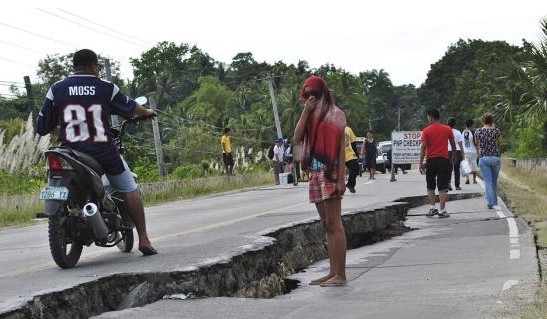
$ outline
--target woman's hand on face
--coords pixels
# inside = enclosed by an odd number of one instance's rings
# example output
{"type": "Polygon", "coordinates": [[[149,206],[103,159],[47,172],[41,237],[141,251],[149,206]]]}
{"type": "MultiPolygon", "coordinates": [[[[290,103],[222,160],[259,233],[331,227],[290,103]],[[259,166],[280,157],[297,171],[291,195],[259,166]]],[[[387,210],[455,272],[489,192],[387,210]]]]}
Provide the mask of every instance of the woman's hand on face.
{"type": "Polygon", "coordinates": [[[305,108],[311,111],[315,108],[315,105],[317,101],[315,96],[311,96],[306,100],[305,104],[305,108]]]}

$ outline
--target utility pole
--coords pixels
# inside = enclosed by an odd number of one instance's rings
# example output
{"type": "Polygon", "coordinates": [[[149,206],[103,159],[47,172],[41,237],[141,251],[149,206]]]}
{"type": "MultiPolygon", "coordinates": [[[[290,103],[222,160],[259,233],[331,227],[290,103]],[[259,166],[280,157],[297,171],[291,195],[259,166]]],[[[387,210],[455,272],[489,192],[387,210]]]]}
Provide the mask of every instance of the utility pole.
{"type": "Polygon", "coordinates": [[[28,106],[30,110],[34,111],[35,107],[35,98],[33,92],[32,87],[29,76],[24,76],[24,80],[25,86],[26,91],[28,100],[28,106]]]}
{"type": "MultiPolygon", "coordinates": [[[[106,79],[111,82],[112,81],[112,77],[110,63],[108,58],[105,58],[104,61],[104,67],[106,79]]],[[[116,115],[111,115],[111,123],[112,127],[115,127],[119,125],[118,118],[118,116],[116,115]]]]}
{"type": "Polygon", "coordinates": [[[378,121],[383,119],[383,116],[380,116],[382,117],[372,119],[370,118],[368,119],[369,125],[369,130],[372,130],[372,122],[374,121],[378,121]]]}
{"type": "Polygon", "coordinates": [[[399,105],[398,108],[398,120],[397,131],[398,131],[402,130],[400,128],[401,110],[400,106],[399,105]]]}
{"type": "MultiPolygon", "coordinates": [[[[154,137],[154,141],[158,166],[158,170],[160,178],[163,178],[164,169],[164,165],[162,147],[157,118],[156,117],[152,119],[152,124],[154,137]]],[[[150,108],[153,110],[157,109],[156,108],[156,102],[153,96],[152,96],[148,99],[150,99],[150,108]]]]}
{"type": "Polygon", "coordinates": [[[283,75],[272,76],[270,72],[266,78],[256,78],[257,82],[259,80],[267,80],[268,82],[270,94],[272,102],[274,117],[277,133],[277,137],[279,138],[283,138],[282,132],[281,130],[279,117],[278,113],[277,102],[275,96],[273,84],[273,79],[276,77],[282,77],[283,75]]]}

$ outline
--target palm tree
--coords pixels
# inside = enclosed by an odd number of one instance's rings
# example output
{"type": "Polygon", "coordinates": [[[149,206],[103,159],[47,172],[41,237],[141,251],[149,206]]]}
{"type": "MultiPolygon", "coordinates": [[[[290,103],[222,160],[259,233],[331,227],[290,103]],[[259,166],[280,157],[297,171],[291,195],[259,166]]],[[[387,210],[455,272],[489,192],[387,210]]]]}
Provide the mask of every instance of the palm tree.
{"type": "Polygon", "coordinates": [[[537,132],[537,136],[542,140],[541,145],[543,154],[547,153],[547,16],[541,20],[542,35],[538,44],[526,43],[524,44],[526,56],[526,61],[520,64],[516,64],[513,72],[509,77],[512,84],[509,90],[510,94],[506,100],[502,105],[505,113],[511,115],[517,113],[514,109],[518,109],[518,119],[521,123],[523,127],[534,127],[543,131],[537,132]],[[516,102],[514,93],[516,93],[516,102]]]}

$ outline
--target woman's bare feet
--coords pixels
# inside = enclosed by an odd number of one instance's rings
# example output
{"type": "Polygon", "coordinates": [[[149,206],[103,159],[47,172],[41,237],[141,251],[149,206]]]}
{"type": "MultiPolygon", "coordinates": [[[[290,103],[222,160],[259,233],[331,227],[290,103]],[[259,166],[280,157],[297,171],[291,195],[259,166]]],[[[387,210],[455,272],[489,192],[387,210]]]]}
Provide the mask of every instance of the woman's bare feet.
{"type": "Polygon", "coordinates": [[[335,276],[325,281],[320,284],[321,287],[338,287],[345,286],[347,285],[347,281],[346,279],[339,276],[335,276]]]}
{"type": "Polygon", "coordinates": [[[327,281],[335,276],[334,274],[327,274],[327,275],[317,279],[310,281],[309,285],[319,285],[327,281]]]}

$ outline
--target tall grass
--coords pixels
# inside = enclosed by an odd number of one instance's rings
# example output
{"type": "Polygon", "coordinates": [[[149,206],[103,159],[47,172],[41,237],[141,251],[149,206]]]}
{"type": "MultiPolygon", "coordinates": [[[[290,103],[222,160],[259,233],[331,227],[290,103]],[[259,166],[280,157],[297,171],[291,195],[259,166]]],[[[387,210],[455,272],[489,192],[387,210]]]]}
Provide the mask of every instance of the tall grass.
{"type": "Polygon", "coordinates": [[[5,130],[0,130],[0,171],[6,171],[10,173],[21,172],[26,172],[30,177],[40,174],[34,170],[33,166],[40,161],[45,150],[49,147],[50,141],[50,134],[43,137],[35,134],[33,126],[33,116],[31,112],[28,118],[26,124],[21,128],[20,133],[13,138],[6,146],[3,141],[5,130]]]}

